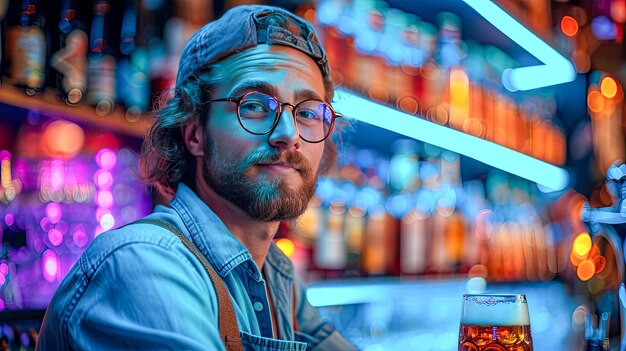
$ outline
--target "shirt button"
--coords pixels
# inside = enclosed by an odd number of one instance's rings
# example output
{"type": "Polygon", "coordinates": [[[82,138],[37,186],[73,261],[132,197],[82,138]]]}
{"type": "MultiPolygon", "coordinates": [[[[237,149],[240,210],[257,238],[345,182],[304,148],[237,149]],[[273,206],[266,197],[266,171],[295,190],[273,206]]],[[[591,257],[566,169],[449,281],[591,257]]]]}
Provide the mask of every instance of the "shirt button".
{"type": "Polygon", "coordinates": [[[262,311],[263,309],[263,304],[260,302],[255,302],[253,305],[254,310],[258,312],[262,311]]]}

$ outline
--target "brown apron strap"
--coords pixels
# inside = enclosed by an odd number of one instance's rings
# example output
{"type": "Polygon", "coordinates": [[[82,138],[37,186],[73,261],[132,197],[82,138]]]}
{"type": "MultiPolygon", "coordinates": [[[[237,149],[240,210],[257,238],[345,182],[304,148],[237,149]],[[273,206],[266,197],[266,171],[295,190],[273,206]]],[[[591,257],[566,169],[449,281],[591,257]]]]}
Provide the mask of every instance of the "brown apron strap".
{"type": "Polygon", "coordinates": [[[243,351],[243,346],[240,337],[238,324],[234,308],[227,289],[224,284],[221,278],[207,260],[200,252],[194,244],[188,240],[186,236],[180,232],[177,228],[166,222],[161,220],[144,218],[134,223],[144,223],[156,225],[168,230],[177,236],[182,242],[194,255],[201,263],[207,272],[216,290],[219,309],[218,316],[218,325],[221,339],[224,343],[227,351],[243,351]]]}
{"type": "Polygon", "coordinates": [[[293,325],[294,331],[298,331],[299,329],[297,320],[296,301],[296,286],[295,281],[294,279],[292,286],[292,307],[293,305],[292,311],[293,325]]]}

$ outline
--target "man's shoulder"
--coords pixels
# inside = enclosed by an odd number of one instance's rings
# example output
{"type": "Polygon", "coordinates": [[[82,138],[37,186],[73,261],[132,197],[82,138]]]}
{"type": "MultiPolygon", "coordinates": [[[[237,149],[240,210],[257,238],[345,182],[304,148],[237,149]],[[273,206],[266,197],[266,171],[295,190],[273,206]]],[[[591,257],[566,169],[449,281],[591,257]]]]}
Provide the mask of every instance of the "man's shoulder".
{"type": "Polygon", "coordinates": [[[85,263],[89,262],[90,265],[96,265],[115,253],[129,249],[133,250],[135,253],[156,248],[171,250],[177,244],[181,243],[179,239],[169,230],[161,226],[154,224],[154,221],[163,222],[178,230],[184,230],[181,225],[178,217],[170,213],[154,213],[142,219],[129,223],[119,228],[102,233],[98,235],[83,254],[81,260],[85,263]]]}

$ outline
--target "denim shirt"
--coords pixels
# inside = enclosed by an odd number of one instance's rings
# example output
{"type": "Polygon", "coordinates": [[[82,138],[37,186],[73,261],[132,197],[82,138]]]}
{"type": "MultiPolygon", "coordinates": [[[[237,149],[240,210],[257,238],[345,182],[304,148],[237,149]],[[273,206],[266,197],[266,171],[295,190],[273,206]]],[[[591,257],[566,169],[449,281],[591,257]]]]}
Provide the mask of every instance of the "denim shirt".
{"type": "MultiPolygon", "coordinates": [[[[214,287],[202,265],[174,234],[160,227],[145,223],[136,223],[99,235],[72,268],[58,288],[46,312],[36,350],[139,349],[214,350],[224,350],[217,325],[218,306],[214,287]]],[[[149,217],[168,222],[177,228],[194,243],[224,281],[231,297],[245,350],[275,351],[334,350],[355,350],[329,323],[322,322],[316,310],[306,301],[304,284],[295,276],[292,263],[273,243],[270,247],[262,274],[246,247],[232,235],[216,214],[187,186],[180,184],[177,192],[169,207],[159,205],[149,217]],[[273,303],[278,339],[274,339],[266,283],[273,303]],[[294,308],[298,330],[294,331],[294,308]]]]}

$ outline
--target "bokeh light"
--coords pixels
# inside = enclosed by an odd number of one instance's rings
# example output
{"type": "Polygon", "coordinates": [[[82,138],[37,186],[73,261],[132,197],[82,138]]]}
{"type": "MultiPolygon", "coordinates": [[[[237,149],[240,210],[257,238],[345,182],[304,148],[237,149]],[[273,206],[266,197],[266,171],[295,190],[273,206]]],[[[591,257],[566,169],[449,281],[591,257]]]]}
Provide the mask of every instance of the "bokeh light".
{"type": "Polygon", "coordinates": [[[9,213],[7,213],[4,218],[5,223],[7,226],[11,226],[15,223],[13,214],[9,213]]]}
{"type": "Polygon", "coordinates": [[[616,96],[618,89],[617,82],[611,77],[607,76],[602,79],[600,86],[600,90],[603,96],[610,99],[616,96]]]}
{"type": "Polygon", "coordinates": [[[96,198],[96,202],[100,207],[105,208],[110,208],[112,207],[114,203],[113,196],[111,192],[107,190],[100,190],[97,194],[96,198]]]}
{"type": "Polygon", "coordinates": [[[77,247],[82,248],[86,246],[88,242],[88,237],[84,230],[81,229],[77,229],[73,234],[73,242],[75,243],[77,247]]]}
{"type": "Polygon", "coordinates": [[[48,233],[48,238],[52,245],[57,246],[59,246],[63,241],[63,234],[58,229],[54,228],[52,228],[48,233]]]}
{"type": "Polygon", "coordinates": [[[561,21],[561,29],[563,33],[567,36],[571,37],[575,36],[578,32],[579,26],[577,20],[570,16],[564,16],[561,21]]]}
{"type": "Polygon", "coordinates": [[[57,256],[54,252],[50,250],[46,250],[43,254],[42,266],[43,270],[43,275],[45,280],[51,283],[57,279],[59,264],[57,256]]]}
{"type": "Polygon", "coordinates": [[[83,149],[85,138],[84,132],[80,126],[70,122],[62,120],[58,120],[49,124],[45,129],[42,135],[41,141],[44,152],[50,156],[62,156],[70,158],[78,154],[83,149]]]}
{"type": "Polygon", "coordinates": [[[106,170],[98,170],[94,175],[94,181],[99,188],[104,189],[110,189],[113,183],[113,178],[110,172],[106,170]]]}
{"type": "Polygon", "coordinates": [[[614,40],[616,37],[616,26],[611,19],[605,16],[601,15],[593,19],[591,25],[593,34],[597,39],[602,40],[614,40]]]}
{"type": "Polygon", "coordinates": [[[96,155],[96,162],[98,166],[105,170],[110,170],[115,167],[117,160],[116,154],[113,150],[104,148],[106,149],[101,149],[96,155]]]}
{"type": "Polygon", "coordinates": [[[0,273],[7,275],[9,270],[8,267],[8,266],[5,262],[1,262],[3,263],[0,263],[0,273]]]}
{"type": "Polygon", "coordinates": [[[587,281],[591,279],[594,275],[596,270],[596,268],[592,260],[588,259],[586,259],[581,262],[577,269],[577,275],[581,281],[587,281]]]}
{"type": "Polygon", "coordinates": [[[51,223],[55,223],[59,222],[62,216],[62,210],[60,204],[56,203],[52,202],[54,203],[49,203],[46,207],[46,215],[50,220],[51,223]]]}
{"type": "Polygon", "coordinates": [[[589,110],[593,112],[597,113],[603,110],[604,108],[604,97],[599,91],[593,90],[594,91],[590,91],[587,98],[587,102],[589,110]]]}
{"type": "Polygon", "coordinates": [[[597,255],[592,258],[592,262],[593,261],[595,268],[596,268],[595,273],[600,273],[605,269],[606,265],[606,259],[602,256],[601,255],[597,255]]]}
{"type": "Polygon", "coordinates": [[[292,257],[294,255],[295,251],[295,244],[289,239],[285,238],[281,238],[276,241],[276,244],[279,249],[288,257],[292,257]]]}
{"type": "Polygon", "coordinates": [[[619,23],[623,23],[626,22],[626,0],[612,0],[611,3],[610,10],[611,16],[614,21],[619,23]]]}
{"type": "Polygon", "coordinates": [[[590,236],[587,232],[583,232],[578,235],[574,240],[573,245],[573,251],[577,256],[582,258],[587,257],[591,249],[592,245],[592,241],[590,236]]]}
{"type": "Polygon", "coordinates": [[[100,220],[100,225],[104,231],[106,231],[114,227],[115,223],[115,219],[112,214],[108,213],[104,214],[100,220]]]}

